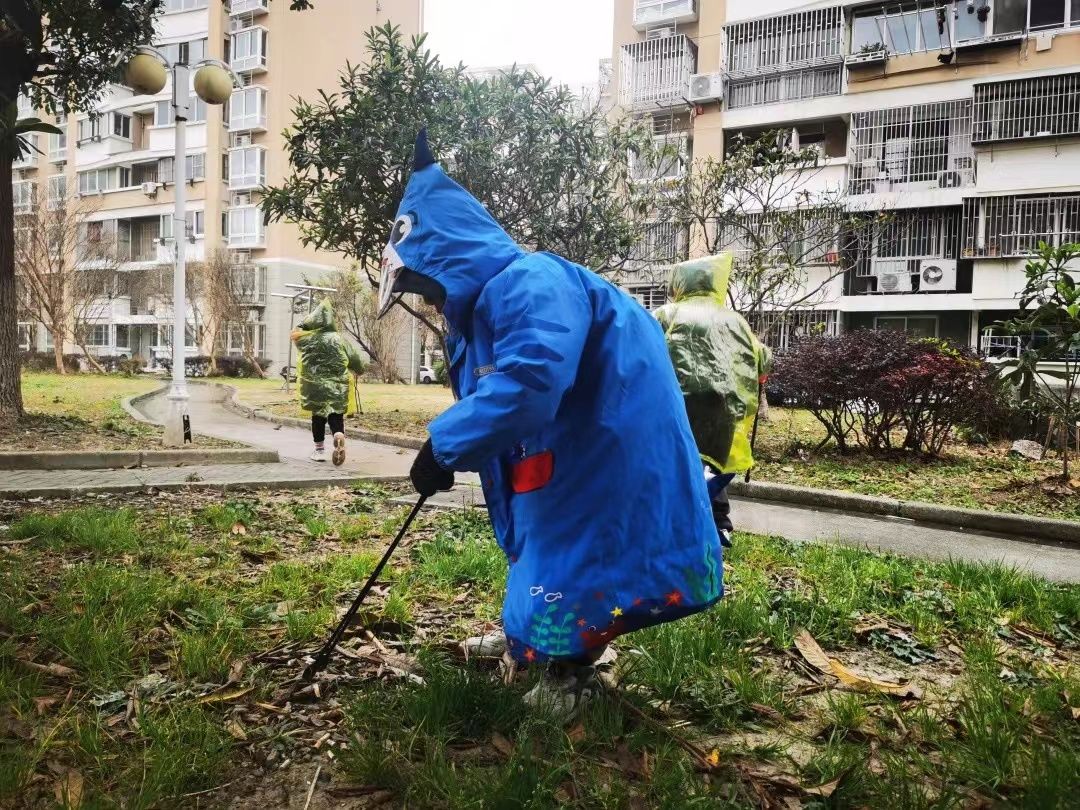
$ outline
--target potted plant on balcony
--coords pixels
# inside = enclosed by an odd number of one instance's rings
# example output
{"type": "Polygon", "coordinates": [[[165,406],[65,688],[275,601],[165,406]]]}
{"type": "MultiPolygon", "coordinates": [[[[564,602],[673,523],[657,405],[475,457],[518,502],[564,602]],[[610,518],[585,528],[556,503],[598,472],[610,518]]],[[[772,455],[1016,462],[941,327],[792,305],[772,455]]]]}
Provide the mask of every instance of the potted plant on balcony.
{"type": "Polygon", "coordinates": [[[849,66],[854,67],[877,65],[886,61],[888,54],[887,49],[884,43],[879,41],[864,44],[847,57],[846,61],[849,66]]]}

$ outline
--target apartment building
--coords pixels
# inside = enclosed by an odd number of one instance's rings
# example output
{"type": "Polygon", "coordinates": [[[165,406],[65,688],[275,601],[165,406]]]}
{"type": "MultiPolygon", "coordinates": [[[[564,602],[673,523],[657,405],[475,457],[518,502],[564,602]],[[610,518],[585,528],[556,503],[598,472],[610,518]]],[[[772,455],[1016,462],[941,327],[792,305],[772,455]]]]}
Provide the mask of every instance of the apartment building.
{"type": "MultiPolygon", "coordinates": [[[[248,283],[241,285],[251,304],[247,322],[228,325],[221,349],[240,355],[246,329],[260,354],[279,368],[286,363],[291,318],[290,301],[271,294],[288,291],[285,286],[346,265],[343,257],[302,246],[296,226],[285,223],[264,224],[259,205],[262,187],[281,182],[288,169],[281,133],[291,122],[296,97],[315,98],[319,89],[333,89],[346,63],[364,59],[364,32],[392,20],[408,36],[422,31],[422,0],[319,0],[310,11],[290,12],[288,0],[167,0],[153,44],[172,61],[217,58],[229,64],[242,83],[225,106],[215,107],[196,100],[186,130],[187,223],[183,237],[173,229],[175,125],[168,86],[157,96],[138,95],[126,87],[113,86],[92,115],[75,115],[56,121],[66,133],[41,138],[38,149],[16,166],[14,185],[17,214],[75,196],[93,210],[85,215],[85,239],[104,243],[123,271],[147,272],[173,263],[175,238],[187,238],[187,261],[197,263],[221,249],[248,283]]],[[[121,284],[100,302],[100,317],[90,331],[93,352],[140,358],[152,369],[170,355],[172,312],[167,302],[139,292],[145,285],[121,284]]],[[[52,349],[51,335],[29,323],[19,323],[23,348],[52,349]]],[[[189,310],[188,353],[209,350],[199,342],[197,307],[189,310]]]]}
{"type": "MultiPolygon", "coordinates": [[[[866,236],[822,255],[821,267],[806,267],[807,278],[828,278],[823,295],[791,314],[768,338],[779,349],[803,331],[879,328],[963,341],[997,357],[1018,352],[1017,339],[995,335],[991,325],[1016,309],[1026,255],[1039,243],[1080,242],[1080,0],[991,0],[800,3],[782,0],[615,0],[614,61],[621,107],[651,120],[657,137],[680,139],[680,158],[667,168],[678,177],[694,159],[721,155],[734,137],[770,130],[788,132],[787,143],[821,150],[813,182],[819,191],[840,189],[845,208],[868,219],[866,236]],[[873,214],[888,212],[875,226],[873,214]]],[[[641,254],[673,259],[695,250],[671,225],[657,222],[641,254]]],[[[643,273],[630,290],[650,308],[664,299],[659,282],[643,273]]]]}

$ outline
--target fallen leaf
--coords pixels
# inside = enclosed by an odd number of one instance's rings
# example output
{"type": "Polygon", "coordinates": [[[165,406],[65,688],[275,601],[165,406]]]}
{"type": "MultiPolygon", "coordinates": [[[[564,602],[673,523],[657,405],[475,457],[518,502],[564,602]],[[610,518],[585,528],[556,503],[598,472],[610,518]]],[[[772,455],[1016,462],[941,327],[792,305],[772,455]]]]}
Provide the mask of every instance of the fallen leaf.
{"type": "Polygon", "coordinates": [[[825,674],[834,674],[829,658],[819,644],[807,630],[801,628],[794,638],[794,644],[805,660],[814,668],[825,674]]]}
{"type": "Polygon", "coordinates": [[[751,703],[750,708],[757,713],[775,721],[779,721],[783,720],[783,716],[780,712],[773,708],[759,703],[751,703]]]}
{"type": "Polygon", "coordinates": [[[567,737],[571,742],[576,743],[584,739],[586,735],[586,731],[584,725],[579,723],[567,732],[567,737]]]}
{"type": "Polygon", "coordinates": [[[73,678],[77,676],[77,672],[73,669],[57,663],[42,664],[28,660],[20,659],[25,665],[37,671],[59,678],[73,678]]]}
{"type": "Polygon", "coordinates": [[[922,697],[922,693],[920,689],[909,682],[899,683],[884,681],[859,674],[849,669],[836,659],[830,659],[833,674],[843,683],[852,688],[864,691],[874,691],[899,697],[918,699],[922,697]]]}
{"type": "Polygon", "coordinates": [[[842,777],[827,783],[813,787],[805,788],[804,792],[809,795],[819,796],[827,798],[833,794],[839,785],[842,777]]]}
{"type": "Polygon", "coordinates": [[[492,736],[491,741],[492,746],[502,754],[507,757],[513,756],[514,746],[506,737],[496,731],[492,736]]]}
{"type": "Polygon", "coordinates": [[[38,697],[33,700],[35,711],[39,716],[45,714],[46,710],[58,703],[60,699],[56,697],[38,697]]]}
{"type": "Polygon", "coordinates": [[[1073,720],[1080,720],[1080,707],[1070,707],[1071,716],[1073,720]]]}
{"type": "Polygon", "coordinates": [[[247,529],[245,525],[239,522],[235,522],[231,528],[231,533],[234,535],[247,535],[247,529]]]}
{"type": "Polygon", "coordinates": [[[245,662],[243,659],[239,659],[231,665],[227,681],[228,684],[237,683],[240,679],[245,669],[245,662]]]}
{"type": "Polygon", "coordinates": [[[863,635],[878,630],[888,630],[889,626],[887,622],[881,621],[877,621],[856,625],[853,632],[857,635],[863,635]]]}
{"type": "Polygon", "coordinates": [[[248,686],[222,691],[214,692],[203,696],[197,699],[196,703],[201,704],[228,702],[234,700],[247,694],[253,690],[253,686],[248,686]]]}
{"type": "Polygon", "coordinates": [[[226,731],[235,739],[239,741],[247,741],[247,736],[246,731],[242,725],[236,720],[231,718],[225,725],[226,731]]]}
{"type": "Polygon", "coordinates": [[[720,759],[720,754],[718,748],[713,748],[706,757],[706,761],[710,766],[715,768],[719,765],[720,759]]]}
{"type": "Polygon", "coordinates": [[[57,802],[64,808],[74,810],[82,806],[83,784],[83,777],[77,770],[69,769],[64,778],[54,784],[54,794],[57,802]]]}

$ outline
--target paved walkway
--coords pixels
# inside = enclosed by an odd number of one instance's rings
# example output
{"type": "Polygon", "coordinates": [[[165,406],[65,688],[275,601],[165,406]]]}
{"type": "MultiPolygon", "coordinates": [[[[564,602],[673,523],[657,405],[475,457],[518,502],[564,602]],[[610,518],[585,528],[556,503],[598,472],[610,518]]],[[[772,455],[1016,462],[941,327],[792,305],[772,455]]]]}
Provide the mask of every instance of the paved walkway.
{"type": "MultiPolygon", "coordinates": [[[[310,431],[279,426],[260,420],[249,419],[226,410],[221,403],[226,392],[215,386],[191,385],[189,409],[193,431],[198,434],[237,441],[254,447],[276,450],[282,463],[194,465],[187,466],[104,470],[74,470],[52,471],[26,470],[0,471],[0,495],[56,497],[80,491],[128,491],[152,488],[173,489],[197,484],[241,488],[267,488],[279,483],[291,487],[316,487],[362,479],[381,479],[407,475],[415,451],[354,440],[348,442],[346,463],[338,468],[327,462],[313,462],[307,459],[313,448],[310,431]]],[[[137,408],[149,420],[160,423],[169,409],[163,393],[138,403],[137,408]]]]}
{"type": "MultiPolygon", "coordinates": [[[[996,535],[970,532],[916,523],[910,520],[859,515],[732,497],[732,519],[739,530],[782,537],[794,541],[830,542],[913,557],[944,561],[951,558],[977,562],[996,562],[1030,572],[1053,581],[1080,582],[1080,549],[1059,544],[1018,541],[996,535]]],[[[447,493],[441,493],[427,503],[446,508],[476,505],[483,506],[483,494],[478,486],[462,485],[447,493]]]]}

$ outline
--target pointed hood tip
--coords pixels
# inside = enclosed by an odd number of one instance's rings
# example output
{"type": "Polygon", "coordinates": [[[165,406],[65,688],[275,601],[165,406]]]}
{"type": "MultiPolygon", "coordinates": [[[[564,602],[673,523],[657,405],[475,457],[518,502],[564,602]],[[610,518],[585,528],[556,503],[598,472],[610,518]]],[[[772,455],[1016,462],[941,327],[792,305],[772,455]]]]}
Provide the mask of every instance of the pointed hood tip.
{"type": "Polygon", "coordinates": [[[414,152],[413,171],[416,172],[436,163],[435,159],[430,150],[427,137],[427,130],[424,126],[419,132],[415,141],[414,152]]]}

